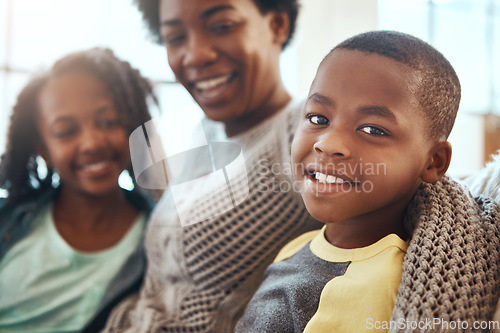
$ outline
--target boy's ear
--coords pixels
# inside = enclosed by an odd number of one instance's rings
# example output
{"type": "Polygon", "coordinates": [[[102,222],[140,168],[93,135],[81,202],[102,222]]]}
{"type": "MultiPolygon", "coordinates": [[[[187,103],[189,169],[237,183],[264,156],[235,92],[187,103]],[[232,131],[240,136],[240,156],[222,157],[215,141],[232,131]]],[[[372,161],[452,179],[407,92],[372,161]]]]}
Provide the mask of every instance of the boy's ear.
{"type": "Polygon", "coordinates": [[[277,12],[271,11],[271,28],[274,34],[274,41],[281,46],[285,43],[288,38],[289,31],[290,27],[289,15],[285,12],[277,12]]]}
{"type": "Polygon", "coordinates": [[[451,160],[452,150],[451,144],[447,141],[438,143],[430,150],[430,158],[425,170],[422,176],[422,180],[429,183],[435,183],[445,174],[448,169],[451,160]]]}

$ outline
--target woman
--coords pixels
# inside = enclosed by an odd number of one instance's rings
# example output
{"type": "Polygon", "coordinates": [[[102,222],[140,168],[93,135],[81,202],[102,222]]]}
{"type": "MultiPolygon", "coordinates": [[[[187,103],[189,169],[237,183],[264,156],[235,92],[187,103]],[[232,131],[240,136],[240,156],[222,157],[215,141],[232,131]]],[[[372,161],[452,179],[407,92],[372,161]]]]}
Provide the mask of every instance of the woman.
{"type": "Polygon", "coordinates": [[[298,7],[296,1],[236,0],[162,0],[158,1],[140,1],[139,6],[152,31],[166,45],[169,64],[181,84],[186,88],[203,110],[208,118],[203,121],[203,128],[208,141],[229,141],[242,147],[246,167],[232,173],[230,186],[213,186],[207,191],[208,184],[213,184],[214,173],[201,172],[199,157],[195,157],[186,163],[183,174],[202,176],[196,183],[179,190],[167,190],[153,214],[145,240],[148,259],[148,267],[144,285],[139,295],[128,299],[115,309],[107,326],[107,332],[133,331],[150,332],[154,331],[231,332],[246,304],[262,280],[264,270],[272,261],[282,245],[302,232],[320,227],[306,212],[299,194],[293,191],[290,166],[290,144],[301,105],[293,103],[282,82],[279,70],[279,59],[281,52],[293,34],[298,7]]]}

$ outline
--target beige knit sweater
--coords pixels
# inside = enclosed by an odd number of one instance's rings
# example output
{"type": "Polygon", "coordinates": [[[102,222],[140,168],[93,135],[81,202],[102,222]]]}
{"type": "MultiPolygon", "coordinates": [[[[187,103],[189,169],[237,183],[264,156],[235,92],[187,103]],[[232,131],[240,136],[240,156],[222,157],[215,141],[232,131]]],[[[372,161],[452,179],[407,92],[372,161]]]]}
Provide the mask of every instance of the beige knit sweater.
{"type": "Polygon", "coordinates": [[[403,325],[397,325],[389,332],[481,332],[473,326],[491,320],[500,294],[500,207],[490,199],[483,197],[473,198],[467,189],[445,176],[438,184],[423,184],[408,209],[405,225],[412,236],[404,261],[402,279],[392,320],[403,325]],[[422,324],[426,321],[439,321],[449,323],[430,327],[422,324]],[[415,329],[414,323],[421,323],[422,329],[415,329]],[[457,327],[459,320],[463,324],[457,327]]]}
{"type": "MultiPolygon", "coordinates": [[[[262,280],[264,271],[284,244],[302,233],[323,226],[309,215],[298,192],[294,191],[290,163],[290,147],[297,119],[302,108],[301,104],[292,104],[284,110],[237,137],[225,138],[223,128],[218,124],[207,120],[204,124],[204,130],[209,142],[229,141],[240,145],[244,154],[246,169],[233,170],[236,175],[231,182],[231,188],[235,198],[244,193],[248,182],[249,193],[245,200],[236,207],[226,211],[233,203],[224,194],[225,188],[213,188],[209,194],[200,197],[198,191],[206,188],[204,183],[196,181],[201,186],[176,194],[174,205],[172,190],[167,190],[154,212],[150,221],[145,241],[148,263],[144,286],[139,295],[135,295],[118,306],[113,312],[104,332],[213,332],[218,333],[231,332],[247,303],[262,280]],[[215,216],[199,223],[200,218],[215,214],[215,216]],[[185,224],[181,228],[180,214],[185,224]]],[[[200,164],[196,159],[187,162],[183,172],[191,176],[199,172],[200,164]]]]}

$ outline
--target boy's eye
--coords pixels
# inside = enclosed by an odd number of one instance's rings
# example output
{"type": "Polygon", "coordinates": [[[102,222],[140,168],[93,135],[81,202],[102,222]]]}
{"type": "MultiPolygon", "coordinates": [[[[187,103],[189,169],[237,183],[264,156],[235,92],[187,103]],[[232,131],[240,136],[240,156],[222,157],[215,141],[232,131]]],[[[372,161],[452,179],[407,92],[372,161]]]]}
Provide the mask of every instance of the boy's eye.
{"type": "Polygon", "coordinates": [[[360,131],[367,133],[371,135],[378,136],[387,136],[388,134],[383,130],[377,127],[373,126],[365,126],[361,128],[360,127],[360,131]]]}
{"type": "Polygon", "coordinates": [[[310,114],[306,116],[312,124],[319,125],[329,125],[329,120],[325,116],[314,114],[310,114]]]}

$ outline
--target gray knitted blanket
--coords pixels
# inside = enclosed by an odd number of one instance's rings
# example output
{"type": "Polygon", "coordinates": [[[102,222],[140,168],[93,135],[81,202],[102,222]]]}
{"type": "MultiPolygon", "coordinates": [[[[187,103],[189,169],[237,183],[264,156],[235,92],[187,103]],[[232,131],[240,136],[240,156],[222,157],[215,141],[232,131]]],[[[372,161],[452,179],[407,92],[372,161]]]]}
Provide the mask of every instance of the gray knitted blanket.
{"type": "Polygon", "coordinates": [[[448,177],[444,177],[438,184],[423,184],[408,208],[405,224],[408,234],[412,236],[404,262],[402,280],[393,314],[391,332],[473,332],[488,331],[478,327],[492,318],[500,293],[500,207],[486,198],[473,198],[468,191],[448,177]]]}

